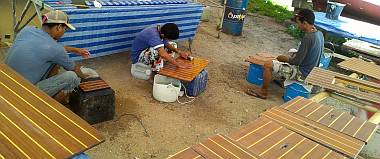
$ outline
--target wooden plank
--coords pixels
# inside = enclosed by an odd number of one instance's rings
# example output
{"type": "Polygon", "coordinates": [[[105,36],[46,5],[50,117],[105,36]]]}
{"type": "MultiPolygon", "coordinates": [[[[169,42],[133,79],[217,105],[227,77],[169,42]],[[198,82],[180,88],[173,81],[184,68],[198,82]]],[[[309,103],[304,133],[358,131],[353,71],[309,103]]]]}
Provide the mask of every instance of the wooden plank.
{"type": "Polygon", "coordinates": [[[349,49],[363,53],[373,56],[380,57],[380,46],[376,45],[363,41],[355,39],[353,39],[348,41],[344,43],[343,42],[343,46],[349,49]]]}
{"type": "Polygon", "coordinates": [[[276,59],[277,58],[273,55],[269,53],[258,53],[258,54],[251,56],[250,56],[246,59],[245,60],[245,61],[250,63],[259,65],[263,66],[266,62],[271,62],[271,61],[276,59]]]}
{"type": "Polygon", "coordinates": [[[306,83],[319,86],[328,90],[329,91],[336,92],[355,98],[363,100],[368,102],[375,103],[380,103],[380,98],[378,98],[379,94],[375,93],[371,90],[367,90],[366,92],[341,86],[333,83],[336,78],[340,79],[344,79],[344,80],[357,85],[362,85],[366,87],[366,88],[370,88],[374,90],[379,90],[380,92],[380,84],[379,84],[372,82],[361,80],[354,78],[349,77],[341,74],[335,73],[331,71],[325,70],[318,68],[314,68],[311,73],[310,73],[306,79],[306,83]]]}
{"type": "Polygon", "coordinates": [[[261,114],[264,116],[282,125],[295,132],[300,134],[327,147],[331,148],[348,156],[354,158],[358,156],[358,154],[364,146],[364,142],[352,137],[329,128],[323,125],[307,119],[294,113],[285,110],[281,108],[273,108],[261,114]]]}
{"type": "Polygon", "coordinates": [[[360,119],[340,110],[334,109],[332,107],[319,104],[315,102],[306,106],[300,106],[299,104],[301,103],[306,105],[308,103],[304,101],[313,101],[300,97],[299,102],[295,103],[290,101],[289,102],[297,106],[288,105],[287,107],[282,107],[289,111],[312,120],[313,121],[317,122],[335,130],[341,132],[350,136],[356,138],[365,142],[368,142],[377,128],[377,125],[360,119]],[[356,131],[358,133],[354,135],[356,131]]]}
{"type": "Polygon", "coordinates": [[[41,91],[5,65],[0,62],[0,123],[3,124],[0,128],[1,155],[6,158],[13,158],[16,156],[23,158],[67,158],[75,154],[88,149],[104,141],[104,137],[92,127],[69,110],[41,91]]]}
{"type": "Polygon", "coordinates": [[[88,81],[84,82],[81,83],[80,86],[79,86],[82,91],[86,92],[98,90],[109,88],[111,87],[103,80],[99,79],[99,80],[88,81]]]}
{"type": "Polygon", "coordinates": [[[168,159],[206,159],[203,157],[192,149],[192,148],[189,147],[177,153],[172,156],[168,157],[168,159]]]}
{"type": "Polygon", "coordinates": [[[193,66],[191,68],[187,69],[179,68],[174,65],[170,63],[165,64],[163,68],[158,72],[159,74],[177,79],[184,81],[190,82],[207,66],[208,62],[208,60],[203,59],[199,58],[195,58],[192,60],[186,60],[180,57],[175,60],[190,64],[193,66]]]}
{"type": "Polygon", "coordinates": [[[250,159],[255,159],[260,158],[260,157],[252,153],[247,149],[243,147],[239,144],[225,136],[220,134],[219,133],[218,135],[211,137],[206,140],[195,146],[193,146],[193,150],[194,150],[206,158],[210,158],[206,156],[216,156],[219,158],[233,159],[234,158],[241,159],[239,158],[250,159]]]}
{"type": "Polygon", "coordinates": [[[343,61],[339,63],[338,62],[338,66],[348,70],[351,70],[355,72],[369,76],[376,79],[380,79],[380,66],[373,63],[367,62],[363,60],[356,58],[351,58],[348,60],[343,61]]]}
{"type": "MultiPolygon", "coordinates": [[[[321,152],[325,152],[328,153],[329,149],[319,144],[296,133],[265,117],[261,116],[261,117],[250,123],[246,126],[238,130],[233,131],[229,136],[236,141],[249,150],[263,158],[290,158],[288,159],[301,158],[307,156],[310,158],[321,158],[321,152]],[[312,153],[312,156],[308,155],[312,153]]],[[[340,157],[338,158],[343,158],[343,156],[334,152],[340,157]]]]}

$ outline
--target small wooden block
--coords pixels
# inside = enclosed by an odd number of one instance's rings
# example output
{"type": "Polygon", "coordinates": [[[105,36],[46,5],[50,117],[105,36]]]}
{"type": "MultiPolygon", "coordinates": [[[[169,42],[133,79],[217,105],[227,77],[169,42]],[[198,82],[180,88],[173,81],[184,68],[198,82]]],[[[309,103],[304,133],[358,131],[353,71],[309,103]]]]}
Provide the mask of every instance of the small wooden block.
{"type": "Polygon", "coordinates": [[[260,53],[252,56],[250,56],[244,61],[263,66],[266,62],[271,61],[277,58],[271,54],[267,53],[260,53]]]}
{"type": "Polygon", "coordinates": [[[105,81],[100,79],[101,80],[97,80],[82,82],[79,87],[80,87],[81,90],[85,92],[93,91],[103,89],[110,88],[110,87],[105,81]]]}

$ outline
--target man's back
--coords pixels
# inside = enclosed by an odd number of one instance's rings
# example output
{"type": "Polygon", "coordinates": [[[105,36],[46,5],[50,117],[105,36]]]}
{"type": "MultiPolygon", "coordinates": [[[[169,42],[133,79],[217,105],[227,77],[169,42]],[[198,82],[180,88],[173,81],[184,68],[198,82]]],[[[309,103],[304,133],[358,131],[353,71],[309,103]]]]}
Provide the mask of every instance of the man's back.
{"type": "Polygon", "coordinates": [[[52,65],[53,64],[58,64],[62,66],[66,69],[73,69],[74,67],[73,63],[69,60],[63,47],[56,42],[49,34],[40,29],[33,27],[26,27],[19,33],[13,45],[9,51],[6,59],[5,63],[32,83],[35,84],[41,80],[45,76],[52,65]]]}
{"type": "Polygon", "coordinates": [[[313,68],[318,66],[319,64],[320,58],[322,54],[324,47],[324,39],[323,34],[319,31],[318,31],[310,33],[306,33],[301,42],[301,45],[297,53],[296,57],[290,60],[289,63],[295,65],[299,66],[299,68],[303,76],[305,77],[310,73],[313,68]]]}

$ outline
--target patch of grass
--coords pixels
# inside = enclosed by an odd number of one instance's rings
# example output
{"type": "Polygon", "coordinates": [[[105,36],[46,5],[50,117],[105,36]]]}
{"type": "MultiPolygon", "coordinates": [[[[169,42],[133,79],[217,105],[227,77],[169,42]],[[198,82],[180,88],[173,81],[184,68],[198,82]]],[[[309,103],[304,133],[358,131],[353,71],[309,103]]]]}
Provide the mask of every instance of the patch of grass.
{"type": "Polygon", "coordinates": [[[293,12],[289,11],[288,11],[286,7],[275,4],[269,0],[249,0],[248,6],[248,10],[251,12],[256,13],[267,16],[272,17],[278,22],[284,22],[284,21],[293,17],[293,12]]]}
{"type": "Polygon", "coordinates": [[[292,24],[285,30],[287,31],[284,31],[293,37],[298,38],[296,39],[301,39],[304,35],[305,33],[302,31],[296,26],[292,24]]]}

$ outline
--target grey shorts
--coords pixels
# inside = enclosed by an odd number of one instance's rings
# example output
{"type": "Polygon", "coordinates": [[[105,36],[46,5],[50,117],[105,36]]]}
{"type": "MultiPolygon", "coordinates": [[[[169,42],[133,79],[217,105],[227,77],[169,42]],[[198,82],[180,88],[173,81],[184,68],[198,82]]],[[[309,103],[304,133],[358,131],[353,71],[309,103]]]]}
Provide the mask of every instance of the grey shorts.
{"type": "Polygon", "coordinates": [[[298,66],[291,65],[287,63],[276,61],[278,60],[274,60],[272,61],[273,65],[272,75],[274,79],[285,80],[295,80],[301,82],[305,81],[304,80],[303,76],[298,67],[298,66]]]}

